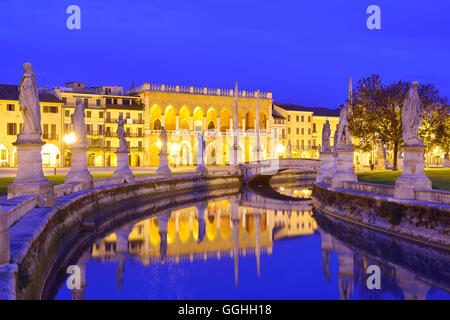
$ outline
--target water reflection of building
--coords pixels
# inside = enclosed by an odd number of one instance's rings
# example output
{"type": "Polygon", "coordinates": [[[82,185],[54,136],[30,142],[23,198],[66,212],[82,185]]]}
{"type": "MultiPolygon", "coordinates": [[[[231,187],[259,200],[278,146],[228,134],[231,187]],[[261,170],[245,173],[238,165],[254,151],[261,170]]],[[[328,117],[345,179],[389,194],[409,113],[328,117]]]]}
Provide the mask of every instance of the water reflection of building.
{"type": "MultiPolygon", "coordinates": [[[[377,264],[381,269],[381,289],[384,293],[388,288],[395,295],[396,291],[402,291],[405,300],[426,300],[427,294],[431,285],[424,280],[419,278],[412,272],[400,266],[369,257],[363,253],[358,253],[354,251],[342,242],[323,230],[319,226],[318,230],[321,236],[322,242],[321,248],[322,252],[323,273],[328,282],[331,276],[330,263],[330,258],[332,251],[335,251],[338,257],[338,285],[340,300],[346,300],[351,299],[356,282],[360,281],[360,295],[366,298],[374,298],[375,295],[368,295],[369,290],[366,286],[366,281],[367,277],[366,273],[367,267],[371,264],[377,264]],[[362,294],[361,291],[365,291],[366,295],[362,294]]],[[[372,293],[377,293],[373,290],[372,293]]]]}
{"type": "Polygon", "coordinates": [[[273,241],[286,237],[299,236],[313,233],[317,226],[315,221],[312,217],[312,208],[309,202],[299,206],[303,209],[295,210],[264,209],[253,206],[240,204],[239,199],[235,198],[229,200],[207,203],[200,203],[195,206],[174,211],[167,211],[155,217],[122,227],[96,243],[92,251],[92,258],[104,261],[119,261],[119,267],[117,273],[118,287],[122,286],[125,254],[131,255],[145,265],[153,263],[177,263],[181,261],[191,261],[212,259],[233,258],[235,262],[235,272],[236,286],[238,282],[238,256],[244,256],[255,255],[257,264],[256,274],[260,275],[260,255],[272,253],[273,241]]]}

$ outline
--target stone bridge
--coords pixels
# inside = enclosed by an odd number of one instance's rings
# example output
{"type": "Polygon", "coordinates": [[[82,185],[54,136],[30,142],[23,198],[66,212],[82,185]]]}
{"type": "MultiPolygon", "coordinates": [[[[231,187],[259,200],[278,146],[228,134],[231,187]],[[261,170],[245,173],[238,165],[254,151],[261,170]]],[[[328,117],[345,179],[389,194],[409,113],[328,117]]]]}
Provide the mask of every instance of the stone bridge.
{"type": "Polygon", "coordinates": [[[250,181],[253,177],[261,175],[273,176],[280,172],[289,170],[297,172],[314,173],[318,171],[320,167],[320,160],[315,159],[291,158],[286,159],[277,159],[265,160],[258,162],[252,162],[241,164],[241,170],[243,177],[244,182],[250,181]]]}

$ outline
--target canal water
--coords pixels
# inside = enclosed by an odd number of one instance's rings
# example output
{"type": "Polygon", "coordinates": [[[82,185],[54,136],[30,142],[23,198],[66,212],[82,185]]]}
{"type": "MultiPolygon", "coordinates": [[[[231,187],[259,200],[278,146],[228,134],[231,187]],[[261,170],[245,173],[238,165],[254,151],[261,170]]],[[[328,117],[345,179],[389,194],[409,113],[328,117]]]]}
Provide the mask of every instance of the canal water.
{"type": "MultiPolygon", "coordinates": [[[[69,289],[66,280],[69,274],[64,274],[47,285],[52,288],[46,298],[65,299],[352,299],[450,299],[449,251],[429,247],[367,229],[335,219],[315,209],[312,204],[310,187],[294,186],[273,188],[281,197],[267,197],[249,190],[226,198],[215,199],[173,210],[166,210],[150,217],[127,223],[110,231],[106,236],[94,237],[88,247],[78,254],[76,261],[81,276],[79,289],[69,289]],[[370,265],[379,268],[380,288],[368,288],[367,279],[373,274],[366,271],[370,265]]],[[[65,271],[68,266],[63,265],[60,269],[65,271]]]]}

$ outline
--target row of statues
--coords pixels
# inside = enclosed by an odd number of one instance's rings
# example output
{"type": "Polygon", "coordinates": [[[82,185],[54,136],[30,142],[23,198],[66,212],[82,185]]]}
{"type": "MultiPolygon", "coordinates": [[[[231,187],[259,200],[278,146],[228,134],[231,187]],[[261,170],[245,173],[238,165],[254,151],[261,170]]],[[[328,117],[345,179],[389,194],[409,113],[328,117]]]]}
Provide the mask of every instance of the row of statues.
{"type": "MultiPolygon", "coordinates": [[[[417,91],[418,87],[418,82],[413,82],[405,100],[402,110],[402,121],[403,135],[402,135],[405,145],[420,145],[423,143],[418,137],[418,131],[422,123],[424,114],[424,110],[417,91]]],[[[352,142],[349,130],[349,123],[352,112],[352,108],[350,104],[345,104],[340,111],[339,123],[335,133],[334,142],[335,149],[341,147],[351,147],[352,142]]],[[[326,119],[322,132],[322,152],[327,152],[331,151],[330,144],[330,140],[331,130],[329,121],[326,119]]]]}

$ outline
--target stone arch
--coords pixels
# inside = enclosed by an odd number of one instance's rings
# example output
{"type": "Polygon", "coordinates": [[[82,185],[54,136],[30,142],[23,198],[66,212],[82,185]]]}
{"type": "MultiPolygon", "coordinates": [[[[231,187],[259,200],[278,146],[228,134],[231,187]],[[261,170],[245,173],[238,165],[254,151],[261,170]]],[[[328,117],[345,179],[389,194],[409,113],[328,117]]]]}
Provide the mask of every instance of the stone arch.
{"type": "Polygon", "coordinates": [[[223,108],[220,113],[220,128],[223,132],[230,129],[230,112],[227,108],[223,108]]]}
{"type": "Polygon", "coordinates": [[[179,157],[181,166],[182,165],[192,165],[193,162],[192,159],[191,145],[186,141],[184,141],[180,143],[180,152],[179,157]]]}
{"type": "Polygon", "coordinates": [[[260,112],[260,129],[266,130],[267,128],[267,116],[264,112],[260,112]]]}
{"type": "Polygon", "coordinates": [[[254,129],[255,125],[255,118],[253,113],[250,109],[246,114],[245,117],[245,126],[246,130],[250,129],[254,129]]]}
{"type": "Polygon", "coordinates": [[[190,130],[190,113],[189,109],[185,106],[183,106],[179,111],[179,125],[180,129],[186,130],[190,130]]]}
{"type": "Polygon", "coordinates": [[[60,164],[61,153],[59,149],[56,145],[49,143],[47,143],[42,147],[41,152],[42,160],[42,164],[43,166],[52,167],[56,166],[60,164]]]}
{"type": "Polygon", "coordinates": [[[153,130],[161,130],[162,124],[162,111],[160,106],[156,104],[154,104],[150,109],[150,129],[153,130]],[[155,125],[158,125],[158,128],[155,128],[155,125]]]}
{"type": "Polygon", "coordinates": [[[216,150],[217,150],[216,146],[214,142],[210,142],[206,147],[205,157],[206,157],[205,161],[206,165],[213,165],[217,164],[217,157],[216,150]]]}
{"type": "Polygon", "coordinates": [[[164,115],[164,126],[166,130],[176,130],[176,111],[174,107],[170,105],[166,108],[164,115]]]}
{"type": "Polygon", "coordinates": [[[203,116],[203,112],[201,108],[200,107],[196,107],[198,108],[195,108],[193,114],[194,130],[200,130],[200,132],[203,128],[203,121],[204,117],[203,116]]]}
{"type": "Polygon", "coordinates": [[[208,110],[207,115],[207,129],[209,130],[213,130],[215,129],[217,124],[216,125],[217,117],[217,111],[212,107],[208,110]]]}

